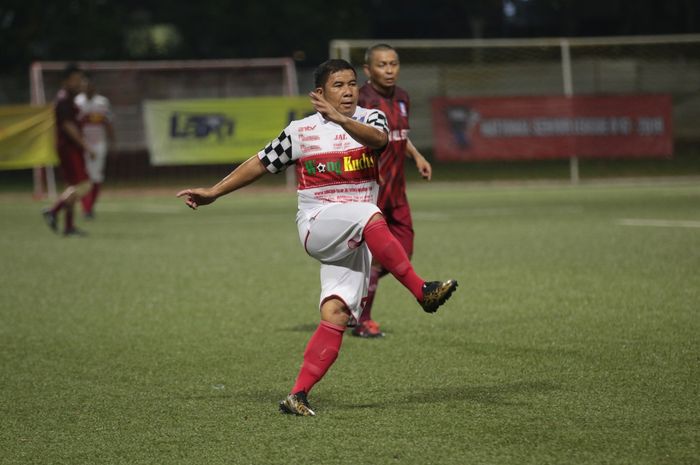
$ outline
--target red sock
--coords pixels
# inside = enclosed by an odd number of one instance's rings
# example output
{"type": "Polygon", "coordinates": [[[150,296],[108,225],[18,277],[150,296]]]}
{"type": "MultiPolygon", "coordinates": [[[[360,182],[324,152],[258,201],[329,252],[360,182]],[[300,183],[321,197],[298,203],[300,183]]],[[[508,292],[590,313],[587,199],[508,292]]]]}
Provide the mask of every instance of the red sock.
{"type": "Polygon", "coordinates": [[[392,235],[383,217],[381,220],[373,222],[365,227],[364,232],[364,238],[374,258],[413,294],[418,300],[422,299],[422,286],[425,281],[417,275],[410,262],[408,256],[398,240],[392,235]]]}
{"type": "Polygon", "coordinates": [[[376,291],[378,283],[380,277],[381,269],[376,267],[371,267],[370,278],[368,288],[368,292],[363,309],[362,313],[358,321],[360,323],[371,319],[371,312],[376,291]]]}
{"type": "Polygon", "coordinates": [[[84,214],[90,213],[92,209],[92,190],[85,195],[81,198],[82,209],[84,214]]]}
{"type": "Polygon", "coordinates": [[[89,212],[91,207],[91,192],[87,192],[89,193],[85,195],[80,199],[82,205],[82,209],[85,214],[89,212]]]}
{"type": "Polygon", "coordinates": [[[302,391],[308,393],[313,387],[325,374],[336,359],[341,345],[345,327],[336,325],[322,320],[309,341],[305,351],[302,366],[291,392],[292,394],[302,391]]]}
{"type": "Polygon", "coordinates": [[[64,232],[68,232],[74,229],[73,214],[74,209],[72,205],[65,205],[65,225],[64,232]]]}
{"type": "Polygon", "coordinates": [[[49,209],[50,213],[51,213],[55,215],[56,214],[66,205],[64,200],[59,200],[55,202],[53,206],[49,209]]]}
{"type": "Polygon", "coordinates": [[[93,183],[90,191],[84,196],[83,196],[81,200],[83,212],[86,214],[92,213],[99,191],[99,183],[93,183]]]}

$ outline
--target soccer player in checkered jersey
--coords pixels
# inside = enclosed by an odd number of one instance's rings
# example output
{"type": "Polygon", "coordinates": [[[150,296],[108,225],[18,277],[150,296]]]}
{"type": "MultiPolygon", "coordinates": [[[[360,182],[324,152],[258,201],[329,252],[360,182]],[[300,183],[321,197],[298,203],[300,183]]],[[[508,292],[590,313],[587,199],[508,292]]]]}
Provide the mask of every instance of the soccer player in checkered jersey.
{"type": "Polygon", "coordinates": [[[58,214],[63,211],[65,220],[63,233],[66,237],[86,234],[74,226],[74,204],[90,191],[90,182],[86,169],[83,154],[87,153],[89,157],[95,157],[94,153],[83,138],[78,119],[79,110],[74,101],[75,96],[82,90],[84,82],[84,74],[76,65],[70,64],[64,69],[62,87],[58,93],[54,108],[56,124],[56,147],[63,176],[67,186],[58,199],[52,206],[42,211],[43,217],[47,224],[54,232],[58,232],[58,214]]]}
{"type": "Polygon", "coordinates": [[[386,117],[380,110],[368,110],[357,106],[358,92],[356,71],[347,61],[334,59],[322,63],[314,72],[315,90],[309,94],[316,113],[304,119],[293,121],[262,150],[243,163],[222,180],[210,188],[184,189],[177,194],[192,209],[212,203],[218,198],[253,182],[268,173],[277,173],[292,165],[296,171],[298,182],[298,210],[296,219],[300,241],[307,253],[320,262],[321,290],[319,304],[321,322],[307,344],[300,370],[290,393],[280,404],[280,412],[305,416],[315,415],[308,402],[307,396],[313,387],[326,373],[337,358],[345,329],[359,318],[367,291],[372,256],[412,293],[426,312],[433,313],[448,299],[458,284],[454,280],[425,282],[414,270],[403,248],[390,231],[376,203],[378,190],[377,175],[377,156],[388,143],[386,117]]]}
{"type": "MultiPolygon", "coordinates": [[[[408,136],[409,123],[410,100],[406,91],[396,85],[400,69],[398,53],[388,44],[378,44],[366,49],[364,71],[369,80],[359,90],[359,106],[371,109],[380,109],[387,117],[389,129],[389,142],[379,158],[379,173],[380,185],[377,205],[382,212],[391,232],[401,244],[409,258],[413,255],[414,234],[410,209],[406,194],[406,184],[404,170],[404,162],[406,158],[413,159],[418,171],[424,179],[430,180],[432,175],[431,166],[411,142],[408,136]]],[[[357,325],[352,330],[353,335],[361,337],[380,337],[384,334],[371,316],[374,299],[379,279],[388,271],[375,261],[371,271],[367,300],[357,325]]]]}
{"type": "Polygon", "coordinates": [[[108,148],[114,142],[113,116],[110,102],[105,96],[98,94],[92,80],[87,77],[85,92],[76,96],[75,102],[80,110],[79,118],[84,139],[92,150],[95,156],[91,157],[86,153],[84,157],[87,171],[92,184],[90,192],[81,199],[84,217],[91,219],[94,215],[94,207],[102,184],[105,178],[105,166],[108,148]]]}

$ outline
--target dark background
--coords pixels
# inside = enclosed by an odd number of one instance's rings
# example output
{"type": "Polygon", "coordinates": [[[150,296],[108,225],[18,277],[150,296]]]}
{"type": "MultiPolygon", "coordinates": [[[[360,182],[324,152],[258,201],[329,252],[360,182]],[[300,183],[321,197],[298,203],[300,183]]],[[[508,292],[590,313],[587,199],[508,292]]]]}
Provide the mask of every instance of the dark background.
{"type": "Polygon", "coordinates": [[[28,66],[36,60],[117,60],[237,58],[293,56],[300,66],[312,67],[327,58],[329,40],[336,38],[360,39],[437,38],[491,38],[567,36],[571,37],[692,33],[700,32],[700,3],[696,0],[586,0],[487,0],[453,1],[375,0],[337,3],[311,0],[297,3],[262,0],[239,2],[208,0],[177,2],[161,0],[75,0],[52,2],[33,0],[3,0],[0,7],[0,103],[28,102],[28,66]]]}

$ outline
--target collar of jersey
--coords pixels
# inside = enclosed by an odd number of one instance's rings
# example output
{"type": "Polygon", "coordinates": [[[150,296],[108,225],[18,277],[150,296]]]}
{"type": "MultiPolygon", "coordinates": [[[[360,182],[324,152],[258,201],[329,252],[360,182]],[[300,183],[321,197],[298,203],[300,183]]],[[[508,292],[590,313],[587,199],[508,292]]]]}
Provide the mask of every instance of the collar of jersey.
{"type": "MultiPolygon", "coordinates": [[[[317,112],[316,115],[318,117],[322,124],[335,124],[337,127],[337,123],[335,123],[331,121],[324,118],[321,114],[321,113],[317,112]]],[[[357,120],[359,117],[358,113],[360,112],[361,108],[358,104],[356,108],[355,112],[352,117],[352,119],[357,120]]]]}

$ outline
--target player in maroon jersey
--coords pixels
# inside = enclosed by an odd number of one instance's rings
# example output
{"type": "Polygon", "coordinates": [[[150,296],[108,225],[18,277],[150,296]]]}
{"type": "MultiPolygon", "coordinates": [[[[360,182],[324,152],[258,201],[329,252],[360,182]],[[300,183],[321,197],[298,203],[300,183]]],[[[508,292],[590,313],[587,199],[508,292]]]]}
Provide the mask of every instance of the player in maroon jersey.
{"type": "MultiPolygon", "coordinates": [[[[406,158],[412,159],[422,177],[427,180],[431,180],[432,172],[431,166],[411,142],[408,136],[410,127],[409,122],[410,99],[406,91],[396,85],[400,69],[398,53],[388,44],[378,44],[369,48],[365,54],[364,72],[370,80],[360,88],[359,105],[369,109],[377,108],[383,111],[386,116],[390,132],[388,145],[379,158],[380,187],[377,205],[383,213],[391,231],[401,244],[409,257],[412,256],[414,235],[410,210],[406,195],[404,164],[406,158]]],[[[377,264],[373,264],[366,303],[358,324],[352,331],[353,335],[361,337],[382,337],[383,333],[376,322],[371,319],[371,311],[379,278],[388,273],[377,264]]]]}
{"type": "Polygon", "coordinates": [[[65,220],[63,234],[67,236],[85,234],[75,227],[73,220],[74,203],[89,192],[91,184],[86,170],[83,152],[94,158],[94,153],[84,140],[81,132],[78,118],[79,110],[74,101],[75,97],[81,92],[84,81],[83,72],[77,66],[70,64],[64,70],[62,87],[58,94],[55,104],[56,136],[56,147],[64,180],[68,186],[51,208],[45,209],[42,213],[47,224],[54,232],[58,232],[57,217],[59,212],[65,211],[65,220]]]}

